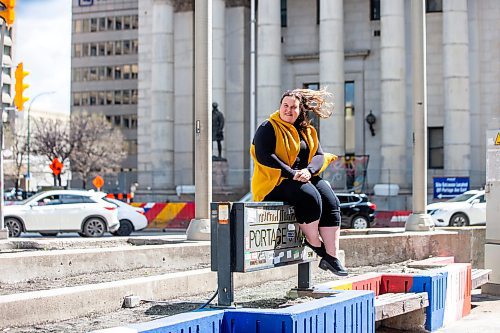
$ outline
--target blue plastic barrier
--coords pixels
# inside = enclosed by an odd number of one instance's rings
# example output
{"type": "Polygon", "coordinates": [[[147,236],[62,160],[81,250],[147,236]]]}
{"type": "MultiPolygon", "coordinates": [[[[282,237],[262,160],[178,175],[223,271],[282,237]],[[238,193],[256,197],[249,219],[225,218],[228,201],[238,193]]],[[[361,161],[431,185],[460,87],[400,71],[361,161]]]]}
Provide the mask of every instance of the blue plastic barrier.
{"type": "Polygon", "coordinates": [[[374,301],[374,293],[370,291],[342,291],[335,295],[281,309],[244,309],[226,310],[222,325],[222,333],[321,333],[325,332],[348,333],[369,333],[375,331],[374,301]]]}
{"type": "Polygon", "coordinates": [[[224,310],[212,310],[210,311],[188,312],[148,322],[137,324],[130,324],[127,328],[143,333],[221,333],[221,325],[224,314],[224,310]]]}
{"type": "Polygon", "coordinates": [[[426,317],[425,328],[430,331],[434,331],[443,326],[443,321],[446,301],[447,281],[448,272],[444,271],[429,271],[422,275],[413,275],[413,283],[410,292],[428,292],[429,305],[426,309],[426,317]]]}

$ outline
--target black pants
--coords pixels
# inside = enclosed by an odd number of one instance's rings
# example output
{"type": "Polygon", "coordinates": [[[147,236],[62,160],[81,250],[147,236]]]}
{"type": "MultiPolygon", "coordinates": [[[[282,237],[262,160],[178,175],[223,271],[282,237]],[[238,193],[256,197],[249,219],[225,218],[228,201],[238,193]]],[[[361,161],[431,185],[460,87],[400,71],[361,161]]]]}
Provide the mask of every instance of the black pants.
{"type": "Polygon", "coordinates": [[[281,184],[275,187],[264,199],[264,201],[283,201],[294,206],[298,223],[310,223],[319,219],[319,227],[327,227],[340,226],[341,221],[340,210],[340,204],[338,199],[331,187],[329,183],[321,178],[316,176],[311,178],[311,182],[305,183],[289,179],[283,180],[281,184]]]}

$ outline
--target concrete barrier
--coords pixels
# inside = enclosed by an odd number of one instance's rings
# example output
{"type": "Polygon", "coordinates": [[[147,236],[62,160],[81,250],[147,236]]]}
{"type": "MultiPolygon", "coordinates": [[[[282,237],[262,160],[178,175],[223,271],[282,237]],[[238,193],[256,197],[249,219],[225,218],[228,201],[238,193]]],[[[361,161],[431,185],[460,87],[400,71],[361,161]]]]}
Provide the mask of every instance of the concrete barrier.
{"type": "Polygon", "coordinates": [[[0,254],[0,266],[5,274],[0,274],[0,283],[13,283],[38,278],[46,278],[50,279],[92,273],[131,270],[135,269],[161,267],[174,270],[188,270],[198,265],[210,263],[210,246],[207,244],[191,243],[145,246],[135,246],[93,249],[80,249],[8,253],[0,254]]]}

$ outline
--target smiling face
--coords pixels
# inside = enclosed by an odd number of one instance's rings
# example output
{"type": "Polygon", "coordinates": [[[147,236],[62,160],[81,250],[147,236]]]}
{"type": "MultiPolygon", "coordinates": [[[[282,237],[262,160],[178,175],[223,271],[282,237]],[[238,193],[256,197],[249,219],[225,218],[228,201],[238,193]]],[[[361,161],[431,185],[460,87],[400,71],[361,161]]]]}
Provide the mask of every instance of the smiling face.
{"type": "Polygon", "coordinates": [[[294,96],[285,96],[282,101],[280,106],[279,113],[281,120],[282,120],[293,125],[300,114],[300,103],[298,99],[294,96]]]}

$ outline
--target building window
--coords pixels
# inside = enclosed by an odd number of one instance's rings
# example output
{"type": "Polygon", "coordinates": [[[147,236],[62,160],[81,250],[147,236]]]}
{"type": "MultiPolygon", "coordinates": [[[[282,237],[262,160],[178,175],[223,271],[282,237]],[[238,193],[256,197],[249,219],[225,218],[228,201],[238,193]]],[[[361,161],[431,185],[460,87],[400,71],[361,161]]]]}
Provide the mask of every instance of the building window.
{"type": "Polygon", "coordinates": [[[444,156],[443,131],[443,127],[428,127],[428,169],[444,169],[444,156]]]}
{"type": "Polygon", "coordinates": [[[115,55],[122,55],[122,41],[115,41],[115,55]]]}
{"type": "Polygon", "coordinates": [[[97,18],[91,18],[90,21],[90,32],[97,32],[98,28],[98,22],[97,18]]]}
{"type": "Polygon", "coordinates": [[[124,18],[120,17],[115,17],[115,30],[122,30],[122,19],[124,18]]]}
{"type": "Polygon", "coordinates": [[[287,27],[287,0],[281,0],[281,27],[287,27]]]}
{"type": "Polygon", "coordinates": [[[100,17],[99,20],[99,31],[106,31],[106,21],[107,21],[105,17],[100,17]]]}
{"type": "Polygon", "coordinates": [[[88,19],[84,19],[83,21],[82,19],[82,32],[89,32],[90,30],[89,25],[89,21],[88,19]]]}
{"type": "Polygon", "coordinates": [[[426,12],[428,13],[437,12],[441,12],[443,11],[442,6],[442,0],[426,0],[426,12]]]}
{"type": "Polygon", "coordinates": [[[121,66],[115,66],[115,70],[114,74],[115,72],[114,79],[116,80],[120,80],[122,78],[121,75],[121,66]]]}
{"type": "Polygon", "coordinates": [[[138,15],[133,15],[131,18],[131,29],[138,29],[138,15]]]}
{"type": "Polygon", "coordinates": [[[106,104],[108,105],[112,105],[113,103],[113,99],[114,95],[113,91],[107,91],[106,94],[106,104]]]}
{"type": "Polygon", "coordinates": [[[81,33],[83,31],[83,27],[82,20],[75,20],[74,23],[74,31],[77,33],[81,33]]]}
{"type": "Polygon", "coordinates": [[[133,64],[131,67],[132,74],[131,77],[133,79],[137,79],[138,77],[138,66],[137,64],[133,64]]]}
{"type": "Polygon", "coordinates": [[[354,102],[355,92],[355,85],[354,81],[346,81],[344,92],[345,90],[344,119],[345,148],[345,154],[354,154],[356,145],[355,144],[356,133],[355,114],[354,102]]]}
{"type": "Polygon", "coordinates": [[[380,19],[380,0],[370,0],[370,20],[375,21],[381,20],[380,19]]]}

